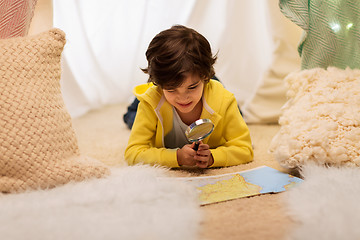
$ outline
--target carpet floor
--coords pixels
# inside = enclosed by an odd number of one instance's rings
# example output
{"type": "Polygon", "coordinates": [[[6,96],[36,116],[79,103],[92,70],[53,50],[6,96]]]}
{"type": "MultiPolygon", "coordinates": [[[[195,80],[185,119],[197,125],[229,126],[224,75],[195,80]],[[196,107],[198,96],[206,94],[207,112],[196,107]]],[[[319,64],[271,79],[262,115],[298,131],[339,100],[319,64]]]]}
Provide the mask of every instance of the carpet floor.
{"type": "Polygon", "coordinates": [[[280,129],[278,125],[249,124],[254,150],[254,161],[250,163],[231,167],[212,169],[182,169],[172,170],[142,165],[128,167],[124,160],[124,153],[130,133],[122,119],[126,109],[126,105],[111,105],[88,113],[81,117],[72,120],[77,137],[81,154],[97,159],[109,166],[112,172],[109,177],[68,184],[49,190],[32,191],[19,194],[0,194],[0,229],[1,239],[11,240],[24,239],[67,239],[71,240],[86,239],[90,240],[111,239],[148,239],[165,240],[169,239],[210,240],[235,239],[258,240],[307,240],[311,239],[322,240],[360,240],[360,231],[358,227],[360,212],[358,201],[360,197],[360,169],[347,167],[340,168],[311,165],[304,166],[300,172],[291,172],[287,169],[282,168],[268,151],[271,140],[280,129]],[[298,186],[284,192],[273,194],[266,194],[201,206],[198,201],[195,189],[186,184],[175,181],[166,181],[172,177],[187,177],[226,174],[250,169],[265,165],[290,174],[303,177],[304,181],[298,186]]]}
{"type": "MultiPolygon", "coordinates": [[[[283,193],[277,194],[267,194],[208,205],[200,207],[202,218],[199,229],[199,239],[203,239],[210,240],[215,239],[258,239],[277,240],[286,238],[296,223],[285,212],[283,193]]],[[[122,117],[126,110],[126,106],[120,105],[112,105],[88,113],[80,118],[74,119],[73,124],[78,137],[79,146],[82,153],[100,160],[108,165],[117,166],[126,166],[124,159],[124,152],[130,132],[123,122],[122,117]]],[[[235,172],[249,169],[264,165],[286,172],[277,162],[275,162],[272,155],[268,153],[268,148],[272,137],[276,134],[279,129],[279,125],[249,125],[251,135],[254,147],[254,161],[247,164],[231,167],[214,169],[198,170],[169,170],[168,175],[177,177],[213,175],[235,172]]]]}

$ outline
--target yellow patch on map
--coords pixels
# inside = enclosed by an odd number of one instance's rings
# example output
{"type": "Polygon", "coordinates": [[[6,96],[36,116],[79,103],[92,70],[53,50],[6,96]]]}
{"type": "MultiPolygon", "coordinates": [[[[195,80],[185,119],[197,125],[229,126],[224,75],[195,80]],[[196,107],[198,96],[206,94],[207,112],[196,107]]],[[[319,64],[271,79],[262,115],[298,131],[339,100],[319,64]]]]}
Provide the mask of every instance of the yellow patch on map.
{"type": "Polygon", "coordinates": [[[204,186],[196,188],[200,191],[200,200],[203,204],[207,204],[217,202],[233,199],[244,197],[252,196],[260,194],[261,188],[260,186],[246,182],[244,178],[240,174],[236,174],[236,175],[227,180],[222,180],[217,182],[213,184],[208,184],[204,186]]]}

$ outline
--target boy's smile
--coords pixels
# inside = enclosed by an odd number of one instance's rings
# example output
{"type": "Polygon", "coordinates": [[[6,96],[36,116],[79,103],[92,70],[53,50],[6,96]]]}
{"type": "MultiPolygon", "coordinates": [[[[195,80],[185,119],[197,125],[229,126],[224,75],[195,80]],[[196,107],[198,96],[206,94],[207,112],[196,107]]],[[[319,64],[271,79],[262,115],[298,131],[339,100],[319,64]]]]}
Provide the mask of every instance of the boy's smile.
{"type": "Polygon", "coordinates": [[[195,117],[199,118],[201,113],[202,105],[201,99],[203,94],[204,82],[198,75],[187,74],[182,84],[178,88],[163,89],[163,92],[166,99],[171,105],[175,107],[180,116],[185,123],[187,121],[183,117],[191,115],[195,117]]]}

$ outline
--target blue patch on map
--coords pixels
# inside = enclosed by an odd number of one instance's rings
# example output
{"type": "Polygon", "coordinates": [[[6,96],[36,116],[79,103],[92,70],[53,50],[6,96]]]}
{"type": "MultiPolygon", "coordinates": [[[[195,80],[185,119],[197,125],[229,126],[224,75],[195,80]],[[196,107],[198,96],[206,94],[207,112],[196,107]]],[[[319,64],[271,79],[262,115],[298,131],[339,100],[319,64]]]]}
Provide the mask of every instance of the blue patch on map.
{"type": "Polygon", "coordinates": [[[304,181],[301,179],[279,171],[269,167],[265,166],[258,168],[254,171],[241,172],[240,175],[244,178],[246,182],[254,184],[262,187],[261,193],[271,193],[271,192],[275,193],[285,191],[285,186],[291,184],[292,182],[296,183],[304,181]]]}

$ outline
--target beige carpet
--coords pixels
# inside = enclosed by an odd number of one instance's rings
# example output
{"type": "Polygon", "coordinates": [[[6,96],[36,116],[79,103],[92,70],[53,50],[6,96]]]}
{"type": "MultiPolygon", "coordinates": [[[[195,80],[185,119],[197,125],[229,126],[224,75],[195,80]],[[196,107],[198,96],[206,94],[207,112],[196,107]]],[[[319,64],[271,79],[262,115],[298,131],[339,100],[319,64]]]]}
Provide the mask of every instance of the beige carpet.
{"type": "MultiPolygon", "coordinates": [[[[285,213],[285,209],[283,199],[283,193],[268,194],[252,197],[239,199],[200,207],[203,214],[203,219],[201,226],[200,239],[212,240],[213,239],[262,239],[273,240],[286,239],[288,235],[296,225],[285,213]]],[[[130,131],[123,122],[122,117],[126,110],[126,105],[112,105],[90,112],[83,116],[73,120],[74,127],[77,134],[81,153],[100,160],[109,165],[116,166],[126,166],[123,155],[127,142],[130,131]]],[[[273,158],[268,152],[269,145],[272,138],[279,129],[279,125],[249,125],[253,143],[255,156],[254,161],[248,164],[226,168],[210,169],[194,171],[195,170],[170,170],[171,176],[185,176],[214,175],[245,170],[264,165],[286,172],[273,158]]]]}

